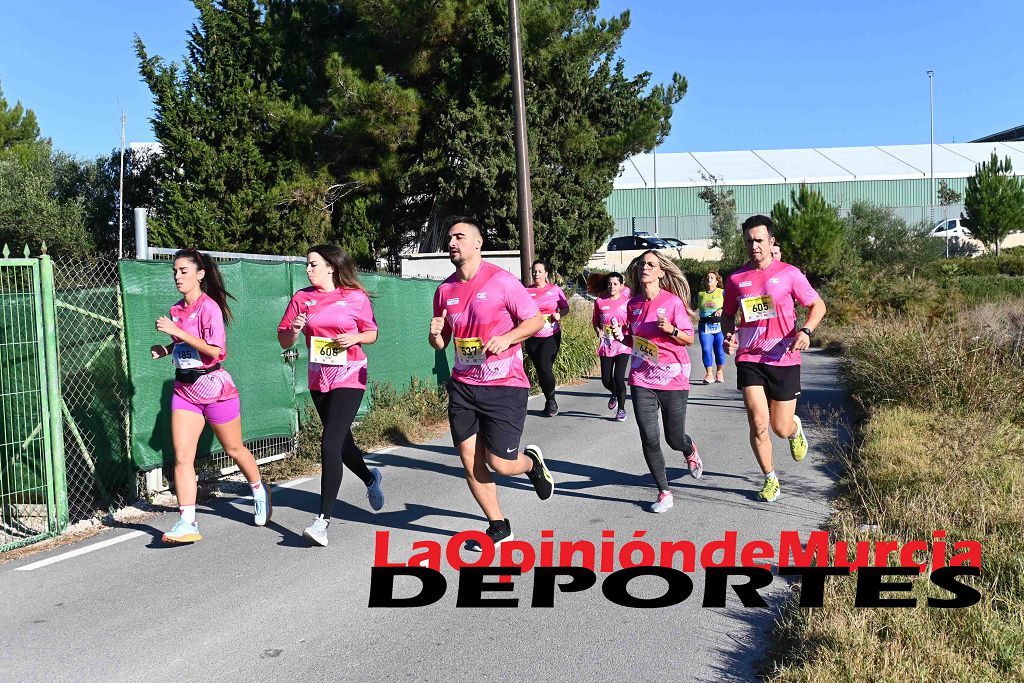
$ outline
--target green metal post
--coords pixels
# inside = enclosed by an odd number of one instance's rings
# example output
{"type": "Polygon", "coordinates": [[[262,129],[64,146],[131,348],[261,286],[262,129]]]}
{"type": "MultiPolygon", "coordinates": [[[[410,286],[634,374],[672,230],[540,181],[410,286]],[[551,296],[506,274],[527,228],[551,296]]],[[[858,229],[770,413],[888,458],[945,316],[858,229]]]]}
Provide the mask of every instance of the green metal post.
{"type": "Polygon", "coordinates": [[[69,518],[64,446],[63,423],[60,407],[61,403],[60,374],[58,365],[57,338],[55,308],[55,293],[52,261],[48,255],[44,254],[40,257],[40,278],[43,316],[43,340],[45,351],[46,410],[49,421],[49,459],[52,466],[52,485],[56,506],[56,515],[57,527],[51,531],[59,533],[67,527],[69,518]]]}

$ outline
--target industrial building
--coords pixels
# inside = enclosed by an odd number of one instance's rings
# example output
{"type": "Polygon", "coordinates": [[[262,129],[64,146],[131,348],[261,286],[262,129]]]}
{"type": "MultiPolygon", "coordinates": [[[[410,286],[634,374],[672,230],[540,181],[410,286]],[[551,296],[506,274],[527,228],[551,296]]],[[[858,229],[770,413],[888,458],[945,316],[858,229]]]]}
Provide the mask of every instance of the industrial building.
{"type": "Polygon", "coordinates": [[[863,201],[891,209],[911,222],[926,222],[959,215],[962,205],[940,206],[937,196],[931,203],[932,151],[936,192],[942,179],[951,189],[964,194],[967,178],[974,174],[978,163],[988,160],[994,150],[1000,158],[1010,157],[1015,174],[1024,176],[1024,142],[994,141],[988,142],[911,145],[647,154],[637,155],[625,161],[606,205],[615,223],[614,237],[642,231],[683,240],[702,240],[710,238],[710,218],[707,205],[697,194],[710,184],[733,192],[739,220],[757,213],[769,214],[776,202],[789,202],[791,193],[803,184],[819,192],[844,214],[854,202],[863,201]]]}

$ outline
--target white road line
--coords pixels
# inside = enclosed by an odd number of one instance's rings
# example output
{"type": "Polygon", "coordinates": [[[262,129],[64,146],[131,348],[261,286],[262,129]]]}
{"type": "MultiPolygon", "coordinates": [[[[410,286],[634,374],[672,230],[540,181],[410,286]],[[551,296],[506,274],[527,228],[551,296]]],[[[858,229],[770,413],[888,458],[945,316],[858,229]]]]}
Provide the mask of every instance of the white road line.
{"type": "Polygon", "coordinates": [[[31,571],[37,569],[68,559],[88,553],[126,541],[140,536],[147,535],[146,531],[136,530],[117,537],[93,544],[23,566],[15,568],[15,571],[31,571]]]}
{"type": "Polygon", "coordinates": [[[305,477],[296,479],[280,484],[275,484],[273,488],[292,488],[298,486],[314,479],[314,477],[305,477]]]}

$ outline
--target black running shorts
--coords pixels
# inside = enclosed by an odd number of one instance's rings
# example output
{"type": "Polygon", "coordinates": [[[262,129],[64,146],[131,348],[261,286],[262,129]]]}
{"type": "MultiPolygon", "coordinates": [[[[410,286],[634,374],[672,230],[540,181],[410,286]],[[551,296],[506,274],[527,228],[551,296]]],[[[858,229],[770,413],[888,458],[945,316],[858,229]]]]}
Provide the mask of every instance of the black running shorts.
{"type": "Polygon", "coordinates": [[[478,434],[482,435],[490,452],[503,459],[514,460],[518,458],[519,447],[527,413],[528,388],[503,386],[471,385],[453,380],[448,385],[448,413],[453,442],[456,447],[468,438],[478,434]]]}
{"type": "Polygon", "coordinates": [[[782,366],[767,365],[762,363],[748,362],[735,362],[737,370],[737,388],[741,390],[748,386],[762,386],[768,399],[776,401],[787,401],[796,400],[801,393],[800,376],[800,365],[782,366]]]}

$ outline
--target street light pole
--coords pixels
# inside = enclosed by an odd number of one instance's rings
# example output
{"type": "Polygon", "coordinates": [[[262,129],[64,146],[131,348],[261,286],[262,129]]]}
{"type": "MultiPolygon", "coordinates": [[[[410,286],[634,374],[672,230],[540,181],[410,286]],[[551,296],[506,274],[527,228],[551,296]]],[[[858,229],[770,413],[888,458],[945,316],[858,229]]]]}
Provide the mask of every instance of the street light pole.
{"type": "Polygon", "coordinates": [[[655,226],[655,234],[660,236],[660,226],[657,175],[657,142],[653,149],[653,174],[654,196],[655,226]]]}
{"type": "Polygon", "coordinates": [[[513,95],[518,206],[518,218],[520,238],[521,281],[527,285],[532,283],[532,265],[534,254],[532,208],[532,196],[525,111],[525,102],[519,24],[519,10],[517,0],[509,0],[510,65],[513,87],[513,95]]]}
{"type": "MultiPolygon", "coordinates": [[[[930,222],[933,227],[935,224],[935,213],[934,209],[935,193],[934,154],[934,89],[933,85],[934,79],[934,70],[928,70],[927,73],[929,81],[930,101],[930,185],[929,206],[930,222]]],[[[946,258],[949,258],[949,239],[948,230],[946,230],[945,240],[946,252],[946,258]]]]}

